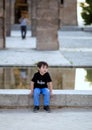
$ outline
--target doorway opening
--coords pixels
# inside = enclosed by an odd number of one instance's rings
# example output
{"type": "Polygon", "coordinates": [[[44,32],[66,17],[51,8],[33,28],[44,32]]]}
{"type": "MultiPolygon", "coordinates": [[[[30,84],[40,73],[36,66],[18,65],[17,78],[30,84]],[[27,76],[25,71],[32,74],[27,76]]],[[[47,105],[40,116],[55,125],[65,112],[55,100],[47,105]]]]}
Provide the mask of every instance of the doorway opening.
{"type": "Polygon", "coordinates": [[[18,24],[19,22],[20,17],[23,16],[27,17],[28,19],[28,7],[27,0],[16,0],[15,5],[15,24],[18,24]]]}

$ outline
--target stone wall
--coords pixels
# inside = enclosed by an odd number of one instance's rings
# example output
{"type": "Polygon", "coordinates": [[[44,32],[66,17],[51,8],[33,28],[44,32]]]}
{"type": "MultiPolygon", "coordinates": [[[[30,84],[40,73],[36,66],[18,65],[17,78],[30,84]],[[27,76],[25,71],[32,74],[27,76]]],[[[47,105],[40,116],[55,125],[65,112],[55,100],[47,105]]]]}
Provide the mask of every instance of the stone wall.
{"type": "Polygon", "coordinates": [[[1,0],[0,3],[0,49],[4,48],[5,43],[4,45],[5,41],[5,32],[4,34],[5,30],[5,25],[4,27],[5,23],[4,25],[5,21],[5,4],[4,0],[1,0]]]}
{"type": "Polygon", "coordinates": [[[5,22],[6,28],[6,36],[10,36],[11,26],[11,0],[7,0],[5,8],[6,8],[6,14],[5,19],[6,17],[6,24],[5,22]]]}
{"type": "Polygon", "coordinates": [[[0,89],[4,89],[4,81],[3,72],[3,68],[0,68],[0,89]]]}
{"type": "MultiPolygon", "coordinates": [[[[86,107],[86,110],[89,106],[90,107],[92,108],[92,91],[75,90],[53,90],[53,96],[50,101],[50,106],[53,107],[78,107],[76,108],[81,107],[86,107]]],[[[21,107],[19,108],[26,107],[24,108],[28,107],[27,108],[33,107],[33,98],[32,98],[29,96],[30,92],[30,90],[24,90],[26,89],[18,90],[13,90],[9,89],[11,90],[0,90],[0,107],[3,108],[3,107],[10,108],[17,108],[21,107]]],[[[43,99],[41,96],[40,105],[43,105],[43,99]]]]}
{"type": "Polygon", "coordinates": [[[32,36],[35,37],[36,35],[36,0],[31,0],[31,26],[32,36]]]}
{"type": "Polygon", "coordinates": [[[59,12],[60,23],[60,27],[65,26],[65,25],[70,26],[77,25],[77,0],[64,0],[64,3],[62,4],[60,4],[60,9],[59,7],[60,11],[59,9],[60,14],[59,12]]]}
{"type": "Polygon", "coordinates": [[[13,19],[15,19],[14,16],[15,18],[14,13],[15,9],[14,11],[15,5],[15,0],[10,0],[11,2],[11,7],[10,5],[11,11],[11,25],[13,25],[15,20],[13,19]]]}

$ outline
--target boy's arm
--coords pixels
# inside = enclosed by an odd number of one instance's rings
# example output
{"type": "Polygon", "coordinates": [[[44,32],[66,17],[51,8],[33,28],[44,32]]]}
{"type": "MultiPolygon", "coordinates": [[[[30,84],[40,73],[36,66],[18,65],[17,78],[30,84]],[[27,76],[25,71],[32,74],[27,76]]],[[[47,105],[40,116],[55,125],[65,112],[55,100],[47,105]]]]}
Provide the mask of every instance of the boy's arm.
{"type": "Polygon", "coordinates": [[[47,84],[50,91],[51,96],[52,94],[53,86],[52,82],[51,82],[47,83],[47,84]]]}

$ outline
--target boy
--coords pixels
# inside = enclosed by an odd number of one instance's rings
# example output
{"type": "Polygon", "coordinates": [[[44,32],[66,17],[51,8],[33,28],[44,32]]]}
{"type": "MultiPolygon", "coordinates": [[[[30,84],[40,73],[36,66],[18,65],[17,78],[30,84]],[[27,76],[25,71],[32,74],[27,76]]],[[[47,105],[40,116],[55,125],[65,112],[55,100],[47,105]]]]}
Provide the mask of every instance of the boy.
{"type": "Polygon", "coordinates": [[[20,24],[21,34],[22,39],[25,39],[26,37],[27,29],[27,25],[29,22],[27,18],[23,16],[19,19],[20,24]]]}
{"type": "Polygon", "coordinates": [[[31,81],[31,95],[33,95],[34,99],[34,107],[33,111],[36,112],[39,110],[40,100],[40,94],[43,94],[44,98],[44,105],[43,109],[48,112],[50,112],[50,106],[49,108],[50,102],[50,97],[52,94],[52,80],[48,72],[48,64],[46,62],[42,61],[37,64],[38,70],[39,71],[35,73],[31,81]]]}

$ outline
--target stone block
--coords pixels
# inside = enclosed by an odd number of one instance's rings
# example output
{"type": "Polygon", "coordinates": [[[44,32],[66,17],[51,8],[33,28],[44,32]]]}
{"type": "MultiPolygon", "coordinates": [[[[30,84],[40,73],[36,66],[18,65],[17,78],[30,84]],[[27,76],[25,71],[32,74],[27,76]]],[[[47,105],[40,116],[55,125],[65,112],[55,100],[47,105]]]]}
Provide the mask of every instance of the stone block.
{"type": "Polygon", "coordinates": [[[62,15],[64,15],[63,20],[65,24],[69,24],[70,23],[71,25],[71,22],[74,26],[74,23],[78,23],[77,22],[76,18],[77,20],[77,15],[75,9],[77,8],[73,7],[71,6],[73,5],[69,6],[65,8],[67,10],[63,12],[65,13],[62,15]],[[69,12],[70,10],[70,14],[69,16],[69,12]],[[73,10],[75,11],[72,11],[73,10]]]}
{"type": "Polygon", "coordinates": [[[32,37],[36,36],[36,31],[37,23],[36,19],[33,19],[32,17],[31,26],[32,24],[31,29],[32,33],[32,37]]]}
{"type": "Polygon", "coordinates": [[[3,18],[0,18],[0,38],[3,38],[3,18]]]}
{"type": "Polygon", "coordinates": [[[0,10],[3,6],[3,0],[0,0],[0,10]]]}
{"type": "Polygon", "coordinates": [[[0,17],[3,17],[3,8],[1,6],[0,11],[0,17]]]}
{"type": "Polygon", "coordinates": [[[52,9],[58,8],[58,2],[55,0],[37,0],[37,8],[49,8],[47,9],[52,8],[54,8],[52,9]]]}
{"type": "Polygon", "coordinates": [[[46,18],[48,19],[41,19],[37,20],[37,30],[44,29],[45,32],[45,28],[47,31],[47,28],[49,32],[50,28],[54,30],[54,32],[55,30],[57,34],[58,24],[58,19],[50,19],[46,18]]]}
{"type": "Polygon", "coordinates": [[[37,0],[37,8],[49,8],[49,0],[37,0]]]}
{"type": "Polygon", "coordinates": [[[62,27],[64,25],[77,25],[77,0],[68,0],[70,1],[66,0],[64,1],[64,5],[62,7],[60,6],[59,10],[60,14],[59,19],[60,17],[60,26],[62,27]]]}
{"type": "Polygon", "coordinates": [[[0,49],[3,49],[4,40],[1,38],[0,39],[0,49]]]}
{"type": "Polygon", "coordinates": [[[87,107],[92,106],[92,95],[90,95],[84,94],[86,95],[78,94],[73,95],[75,94],[70,94],[72,95],[68,95],[66,96],[67,102],[66,106],[77,106],[84,107],[89,106],[87,107]]]}
{"type": "MultiPolygon", "coordinates": [[[[62,106],[63,107],[92,107],[92,93],[91,91],[87,91],[71,90],[53,90],[53,96],[50,101],[50,105],[56,107],[62,106]]],[[[29,95],[30,91],[31,90],[0,90],[0,107],[32,107],[33,105],[33,98],[29,95]]],[[[41,95],[40,101],[40,105],[43,105],[43,99],[41,95]]]]}
{"type": "Polygon", "coordinates": [[[58,20],[58,10],[54,11],[56,10],[53,11],[52,9],[37,9],[37,18],[42,19],[53,19],[57,18],[58,20]]]}
{"type": "Polygon", "coordinates": [[[59,47],[59,45],[57,37],[57,31],[53,29],[38,29],[37,32],[37,49],[40,50],[57,50],[59,47]]]}

